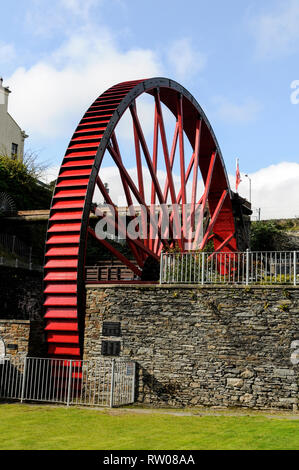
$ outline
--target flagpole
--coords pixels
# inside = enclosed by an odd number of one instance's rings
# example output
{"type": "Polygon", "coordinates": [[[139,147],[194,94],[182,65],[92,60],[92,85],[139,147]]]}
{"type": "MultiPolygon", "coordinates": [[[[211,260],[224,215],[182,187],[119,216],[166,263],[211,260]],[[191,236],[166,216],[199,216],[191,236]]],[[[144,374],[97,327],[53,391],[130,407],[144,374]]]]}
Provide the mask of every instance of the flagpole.
{"type": "Polygon", "coordinates": [[[247,173],[245,176],[246,177],[247,177],[249,181],[249,201],[251,204],[251,179],[247,173]]]}

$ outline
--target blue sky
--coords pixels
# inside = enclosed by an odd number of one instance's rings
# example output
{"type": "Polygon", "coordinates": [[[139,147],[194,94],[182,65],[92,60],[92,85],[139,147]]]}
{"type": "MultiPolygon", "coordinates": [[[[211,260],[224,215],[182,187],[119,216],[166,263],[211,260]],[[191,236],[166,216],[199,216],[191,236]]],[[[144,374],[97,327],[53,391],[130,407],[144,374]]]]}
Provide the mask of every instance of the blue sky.
{"type": "MultiPolygon", "coordinates": [[[[12,90],[9,111],[30,136],[26,143],[27,150],[35,151],[53,167],[58,167],[74,128],[91,101],[109,86],[126,79],[155,76],[170,77],[184,85],[195,97],[206,113],[213,127],[222,151],[227,169],[233,184],[236,156],[240,161],[241,174],[248,173],[252,181],[252,199],[255,208],[261,207],[264,217],[293,217],[299,214],[298,184],[299,180],[299,105],[291,102],[291,83],[299,78],[299,0],[225,0],[184,0],[151,0],[146,2],[134,0],[54,0],[50,2],[42,0],[11,0],[1,6],[0,74],[12,90]]],[[[248,180],[243,177],[239,189],[241,194],[248,198],[248,180]]]]}

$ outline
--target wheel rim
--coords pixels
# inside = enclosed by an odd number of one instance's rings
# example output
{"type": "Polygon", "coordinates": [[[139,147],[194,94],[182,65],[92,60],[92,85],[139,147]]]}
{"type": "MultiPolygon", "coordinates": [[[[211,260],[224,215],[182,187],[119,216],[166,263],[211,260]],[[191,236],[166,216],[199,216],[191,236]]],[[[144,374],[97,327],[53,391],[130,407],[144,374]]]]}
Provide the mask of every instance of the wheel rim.
{"type": "MultiPolygon", "coordinates": [[[[107,155],[118,169],[127,205],[134,205],[134,201],[146,208],[140,224],[147,236],[133,241],[127,236],[127,241],[136,262],[124,256],[106,240],[101,240],[101,244],[137,275],[141,275],[145,261],[150,256],[158,261],[163,248],[174,246],[173,233],[179,234],[178,247],[183,252],[188,232],[188,224],[194,225],[196,209],[201,208],[201,216],[208,208],[210,216],[201,238],[199,230],[203,225],[194,226],[194,238],[190,248],[203,248],[211,238],[217,251],[236,251],[235,224],[232,208],[230,187],[221,152],[213,131],[202,109],[190,93],[176,82],[161,78],[120,83],[110,88],[94,101],[82,118],[72,137],[61,166],[51,206],[46,246],[44,302],[48,351],[51,356],[63,356],[80,357],[82,352],[84,323],[84,276],[87,235],[97,236],[89,226],[89,221],[93,195],[97,185],[105,200],[117,210],[117,205],[108,194],[101,176],[101,166],[107,155]],[[117,128],[125,111],[129,111],[132,121],[132,137],[134,144],[137,173],[135,182],[130,176],[121,153],[117,135],[117,128]],[[153,130],[153,150],[149,149],[139,117],[136,102],[144,94],[151,95],[154,103],[153,130]],[[150,216],[150,204],[178,204],[181,208],[182,225],[176,212],[170,212],[169,231],[162,230],[163,216],[158,217],[155,225],[150,216]],[[169,109],[175,120],[174,130],[171,136],[167,137],[164,115],[165,108],[169,109]],[[147,165],[151,180],[149,201],[145,196],[143,163],[147,165]],[[158,174],[158,158],[164,162],[165,182],[160,184],[158,174]],[[174,186],[174,163],[179,161],[179,190],[174,186]],[[198,197],[199,169],[205,187],[202,196],[198,197]],[[187,156],[185,150],[186,138],[191,146],[192,154],[187,156]],[[186,184],[190,184],[190,190],[187,195],[186,184]]],[[[115,228],[125,236],[127,228],[119,224],[115,228]]]]}

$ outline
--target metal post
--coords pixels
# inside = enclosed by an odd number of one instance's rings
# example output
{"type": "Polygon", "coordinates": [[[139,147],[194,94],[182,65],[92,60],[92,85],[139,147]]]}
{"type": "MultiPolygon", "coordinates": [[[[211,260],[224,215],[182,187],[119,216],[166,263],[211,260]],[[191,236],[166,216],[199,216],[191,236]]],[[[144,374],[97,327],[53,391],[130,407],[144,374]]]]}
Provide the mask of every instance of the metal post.
{"type": "Polygon", "coordinates": [[[136,371],[136,364],[137,363],[133,362],[133,369],[132,386],[132,393],[131,398],[133,404],[135,400],[135,387],[136,371]]]}
{"type": "Polygon", "coordinates": [[[160,262],[160,284],[162,284],[163,268],[163,252],[161,253],[160,262]]]}
{"type": "Polygon", "coordinates": [[[22,383],[21,398],[21,403],[23,403],[25,390],[26,377],[27,363],[27,357],[25,356],[24,360],[23,377],[22,383]]]}
{"type": "Polygon", "coordinates": [[[110,408],[113,408],[114,396],[114,388],[115,370],[115,359],[112,360],[111,375],[111,381],[110,398],[110,408]]]}
{"type": "Polygon", "coordinates": [[[296,286],[296,275],[297,277],[296,268],[296,261],[297,263],[296,256],[296,251],[294,251],[294,286],[296,286]]]}
{"type": "Polygon", "coordinates": [[[68,382],[67,399],[67,406],[70,406],[71,387],[72,371],[72,360],[70,360],[69,363],[69,373],[68,382]]]}
{"type": "Polygon", "coordinates": [[[251,204],[251,179],[247,173],[245,176],[246,177],[247,177],[249,181],[249,201],[251,204]]]}
{"type": "Polygon", "coordinates": [[[15,249],[15,245],[16,237],[17,236],[13,235],[12,248],[12,253],[14,253],[15,249]]]}
{"type": "Polygon", "coordinates": [[[249,285],[249,249],[247,249],[246,252],[246,285],[249,285]]]}
{"type": "Polygon", "coordinates": [[[204,275],[205,269],[204,271],[205,261],[205,254],[206,253],[202,252],[202,275],[201,284],[204,285],[204,275]]]}

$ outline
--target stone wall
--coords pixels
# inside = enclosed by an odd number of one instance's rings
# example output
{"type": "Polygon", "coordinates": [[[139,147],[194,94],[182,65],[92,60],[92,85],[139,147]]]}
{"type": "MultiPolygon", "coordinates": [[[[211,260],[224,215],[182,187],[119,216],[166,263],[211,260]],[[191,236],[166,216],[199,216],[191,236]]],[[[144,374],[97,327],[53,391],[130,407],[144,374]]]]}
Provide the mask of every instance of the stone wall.
{"type": "Polygon", "coordinates": [[[138,402],[159,406],[240,406],[258,409],[297,409],[299,368],[291,359],[293,342],[299,339],[299,289],[294,287],[233,287],[147,286],[87,286],[87,307],[86,312],[84,360],[101,356],[101,343],[105,340],[120,341],[120,356],[137,360],[138,372],[136,398],[138,402]],[[121,322],[121,337],[103,337],[102,332],[103,321],[121,322]]]}
{"type": "Polygon", "coordinates": [[[28,348],[30,329],[30,322],[27,320],[0,320],[0,337],[3,341],[5,346],[5,356],[26,356],[28,353],[28,348]]]}
{"type": "Polygon", "coordinates": [[[42,288],[43,272],[31,271],[27,269],[15,268],[0,266],[0,319],[29,320],[29,319],[36,320],[40,319],[42,316],[42,303],[43,293],[42,288]]]}
{"type": "Polygon", "coordinates": [[[2,339],[4,343],[6,356],[17,356],[40,357],[45,357],[46,350],[46,346],[42,322],[38,320],[0,320],[0,339],[2,339]]]}
{"type": "Polygon", "coordinates": [[[14,345],[15,349],[6,349],[7,355],[27,355],[31,357],[44,357],[46,353],[46,347],[44,331],[44,323],[42,313],[42,301],[43,297],[42,286],[42,272],[0,266],[0,334],[5,344],[14,345]]]}

